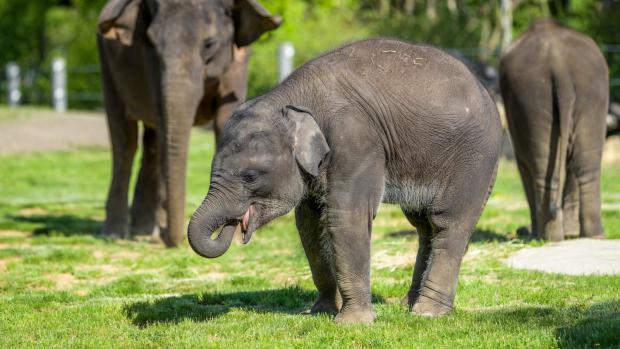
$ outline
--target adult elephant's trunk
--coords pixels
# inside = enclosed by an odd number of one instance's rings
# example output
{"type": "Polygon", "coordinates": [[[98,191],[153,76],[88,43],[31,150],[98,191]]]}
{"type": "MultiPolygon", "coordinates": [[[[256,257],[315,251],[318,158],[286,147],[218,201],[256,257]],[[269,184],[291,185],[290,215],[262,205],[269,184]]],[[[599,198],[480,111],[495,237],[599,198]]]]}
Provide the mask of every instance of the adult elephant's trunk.
{"type": "Polygon", "coordinates": [[[216,209],[211,203],[213,199],[208,195],[206,199],[193,215],[188,228],[188,240],[193,250],[198,254],[207,258],[215,258],[220,256],[226,252],[230,246],[236,228],[238,224],[238,220],[228,219],[222,210],[225,205],[219,205],[220,209],[216,209]],[[213,234],[220,226],[222,228],[217,237],[212,239],[213,234]]]}
{"type": "Polygon", "coordinates": [[[191,128],[194,122],[196,109],[202,95],[202,86],[193,83],[185,76],[168,72],[162,80],[161,116],[159,120],[159,136],[161,169],[165,186],[164,207],[167,213],[167,228],[162,231],[161,237],[165,244],[170,247],[178,246],[184,239],[184,220],[186,172],[188,153],[188,146],[191,128]]]}

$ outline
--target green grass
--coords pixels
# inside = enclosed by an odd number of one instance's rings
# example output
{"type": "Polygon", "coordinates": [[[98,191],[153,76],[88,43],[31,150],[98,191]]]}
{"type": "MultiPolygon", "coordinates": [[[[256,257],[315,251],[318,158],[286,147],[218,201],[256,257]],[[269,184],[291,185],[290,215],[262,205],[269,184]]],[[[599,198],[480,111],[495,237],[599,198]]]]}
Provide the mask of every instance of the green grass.
{"type": "MultiPolygon", "coordinates": [[[[418,241],[397,207],[383,206],[374,224],[372,287],[378,319],[372,326],[336,326],[328,316],[312,317],[298,314],[309,307],[316,295],[305,258],[290,214],[261,229],[248,246],[235,244],[227,254],[216,260],[201,259],[186,246],[171,250],[142,241],[111,241],[95,236],[101,226],[111,158],[106,150],[92,149],[73,151],[0,157],[0,348],[33,347],[116,347],[310,348],[512,347],[620,347],[620,277],[602,276],[579,277],[515,270],[502,265],[502,260],[523,247],[541,243],[515,240],[515,229],[528,223],[528,212],[514,162],[502,161],[497,183],[462,266],[454,315],[438,318],[413,317],[399,303],[409,284],[418,241]]],[[[188,180],[188,217],[208,190],[210,160],[214,149],[211,133],[193,131],[188,180]]],[[[620,187],[620,166],[605,167],[603,185],[605,229],[609,238],[620,238],[620,217],[618,210],[620,187]]]]}

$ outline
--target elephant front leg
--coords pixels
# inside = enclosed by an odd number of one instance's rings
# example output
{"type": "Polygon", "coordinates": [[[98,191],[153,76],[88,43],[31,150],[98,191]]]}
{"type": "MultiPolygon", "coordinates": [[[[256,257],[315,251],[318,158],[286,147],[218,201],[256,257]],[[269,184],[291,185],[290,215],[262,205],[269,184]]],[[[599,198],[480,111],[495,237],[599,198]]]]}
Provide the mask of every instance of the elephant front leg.
{"type": "Polygon", "coordinates": [[[366,215],[357,215],[356,210],[349,210],[334,212],[330,211],[330,232],[334,257],[334,262],[337,284],[343,303],[339,313],[335,317],[336,323],[368,323],[373,322],[376,316],[371,303],[370,276],[370,218],[366,215]]]}
{"type": "Polygon", "coordinates": [[[145,126],[143,136],[142,159],[138,178],[134,192],[134,196],[131,209],[131,233],[135,235],[151,235],[158,238],[158,233],[157,216],[162,214],[161,202],[159,193],[161,180],[160,177],[158,153],[157,136],[155,129],[145,126]]]}
{"type": "Polygon", "coordinates": [[[320,206],[313,198],[307,198],[298,205],[295,212],[296,218],[296,223],[304,250],[308,259],[314,283],[319,293],[318,299],[311,309],[311,314],[324,313],[337,314],[343,304],[338,289],[332,261],[332,253],[329,245],[329,238],[324,235],[324,227],[321,221],[321,211],[320,206]]]}
{"type": "Polygon", "coordinates": [[[106,218],[101,232],[103,236],[125,238],[129,235],[128,222],[128,193],[131,174],[131,169],[137,145],[138,122],[127,120],[124,106],[110,82],[106,66],[103,64],[105,104],[112,151],[112,176],[106,204],[106,218]]]}
{"type": "Polygon", "coordinates": [[[359,181],[355,180],[343,185],[333,185],[330,189],[328,202],[327,221],[329,234],[331,241],[337,283],[343,302],[342,307],[335,318],[336,323],[371,323],[376,316],[371,303],[370,274],[370,241],[372,221],[376,214],[381,197],[383,181],[383,176],[373,176],[373,169],[365,169],[357,173],[365,179],[359,181]]]}

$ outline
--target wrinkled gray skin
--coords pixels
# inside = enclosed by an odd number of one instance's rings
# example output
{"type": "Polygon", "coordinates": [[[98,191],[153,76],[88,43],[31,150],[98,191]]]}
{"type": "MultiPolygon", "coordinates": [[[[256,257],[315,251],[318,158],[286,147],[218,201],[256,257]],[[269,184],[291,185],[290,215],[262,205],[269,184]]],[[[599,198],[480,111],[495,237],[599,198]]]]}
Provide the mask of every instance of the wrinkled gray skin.
{"type": "Polygon", "coordinates": [[[601,219],[600,182],[601,160],[606,128],[606,121],[608,102],[608,70],[605,60],[598,47],[590,38],[550,21],[536,23],[523,36],[510,46],[502,58],[500,66],[500,83],[516,158],[530,208],[532,235],[551,241],[563,240],[567,236],[596,237],[604,234],[601,219]]]}
{"type": "Polygon", "coordinates": [[[184,240],[185,176],[190,130],[193,125],[206,123],[213,120],[217,138],[234,108],[246,98],[246,70],[249,53],[248,45],[266,31],[276,28],[280,22],[279,18],[271,16],[253,0],[110,0],[103,9],[99,20],[98,45],[100,53],[107,116],[112,146],[113,170],[106,208],[106,218],[102,232],[106,236],[126,237],[128,233],[128,191],[132,161],[137,147],[138,121],[144,124],[142,162],[131,211],[131,233],[160,234],[167,246],[176,246],[184,240]]]}
{"type": "Polygon", "coordinates": [[[337,313],[335,320],[342,323],[371,322],[375,316],[371,303],[370,278],[370,243],[371,225],[381,202],[400,204],[408,220],[418,229],[420,243],[411,288],[404,300],[416,314],[441,315],[452,310],[461,260],[494,181],[501,140],[501,125],[494,103],[484,88],[464,65],[446,53],[430,46],[417,46],[394,40],[378,39],[354,43],[327,54],[303,66],[271,92],[241,105],[226,125],[212,165],[212,177],[208,195],[192,217],[188,233],[190,245],[200,255],[211,258],[223,254],[228,248],[236,225],[241,224],[245,243],[257,228],[295,208],[297,225],[319,295],[311,313],[337,313]],[[214,240],[210,235],[222,226],[222,230],[214,240]]]}

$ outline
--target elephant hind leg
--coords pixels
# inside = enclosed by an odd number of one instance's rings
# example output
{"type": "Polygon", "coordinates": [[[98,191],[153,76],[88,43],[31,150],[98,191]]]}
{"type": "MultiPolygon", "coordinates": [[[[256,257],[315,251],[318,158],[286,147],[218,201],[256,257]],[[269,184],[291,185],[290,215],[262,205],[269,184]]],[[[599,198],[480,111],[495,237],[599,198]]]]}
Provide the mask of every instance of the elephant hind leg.
{"type": "Polygon", "coordinates": [[[149,235],[154,234],[157,229],[156,217],[158,211],[162,211],[161,202],[159,192],[160,188],[160,176],[158,154],[157,134],[155,129],[145,125],[142,140],[142,156],[139,174],[135,188],[131,211],[131,230],[132,234],[143,235],[149,235]]]}
{"type": "Polygon", "coordinates": [[[468,244],[468,238],[475,226],[475,222],[463,223],[468,221],[467,217],[460,216],[458,217],[432,217],[433,225],[433,235],[430,242],[430,252],[428,253],[426,270],[422,273],[417,298],[412,307],[412,313],[420,315],[431,316],[444,315],[451,312],[456,291],[461,261],[468,244]]]}
{"type": "Polygon", "coordinates": [[[580,207],[579,200],[580,202],[579,184],[573,168],[569,165],[567,168],[566,184],[563,195],[563,225],[564,235],[567,237],[579,237],[580,233],[579,211],[580,207]]]}
{"type": "Polygon", "coordinates": [[[600,168],[588,172],[588,175],[578,176],[579,180],[579,207],[580,237],[602,237],[604,232],[602,223],[601,212],[600,176],[600,168]]]}
{"type": "Polygon", "coordinates": [[[586,129],[595,126],[588,124],[581,124],[582,128],[577,134],[573,154],[573,165],[579,189],[579,211],[580,237],[602,237],[604,232],[602,223],[601,212],[601,193],[600,186],[602,147],[604,141],[602,129],[586,129]],[[593,137],[598,134],[600,138],[593,137]],[[582,127],[586,127],[585,131],[582,127]]]}
{"type": "MultiPolygon", "coordinates": [[[[535,184],[533,176],[530,170],[525,162],[517,156],[516,158],[517,166],[519,170],[527,201],[530,212],[530,224],[531,222],[530,231],[526,235],[533,237],[537,237],[538,233],[536,230],[537,226],[536,203],[535,188],[535,184]]],[[[520,230],[527,229],[525,228],[520,228],[520,230]]]]}
{"type": "Polygon", "coordinates": [[[416,229],[418,234],[419,244],[413,274],[411,286],[407,294],[403,299],[401,303],[411,308],[414,305],[418,298],[423,277],[424,274],[428,266],[428,261],[431,250],[431,246],[432,228],[428,219],[426,216],[419,213],[403,209],[403,212],[408,220],[416,229]]]}
{"type": "Polygon", "coordinates": [[[330,241],[326,241],[324,226],[321,220],[321,211],[320,204],[312,198],[307,198],[298,205],[295,211],[296,223],[304,250],[308,259],[314,283],[317,288],[319,295],[317,300],[311,309],[311,314],[327,313],[332,314],[338,313],[342,305],[342,300],[338,288],[333,263],[333,257],[331,252],[330,241]]]}

